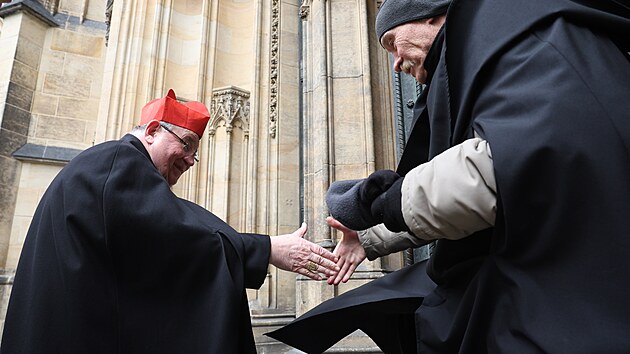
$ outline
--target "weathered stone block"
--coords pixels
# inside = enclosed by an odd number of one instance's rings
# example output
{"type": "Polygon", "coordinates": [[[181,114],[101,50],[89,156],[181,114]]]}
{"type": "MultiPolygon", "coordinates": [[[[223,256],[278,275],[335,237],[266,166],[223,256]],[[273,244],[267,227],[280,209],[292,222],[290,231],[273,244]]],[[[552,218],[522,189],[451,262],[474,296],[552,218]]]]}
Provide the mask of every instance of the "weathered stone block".
{"type": "Polygon", "coordinates": [[[35,114],[53,115],[56,114],[59,97],[48,95],[40,93],[35,93],[33,101],[32,112],[35,114]]]}
{"type": "Polygon", "coordinates": [[[58,11],[67,14],[77,14],[78,16],[78,10],[82,8],[82,4],[83,4],[82,0],[64,0],[59,3],[59,6],[58,11]]]}
{"type": "Polygon", "coordinates": [[[20,25],[19,30],[20,41],[27,39],[35,43],[42,42],[46,35],[46,31],[50,28],[48,23],[43,22],[41,19],[34,17],[29,14],[25,16],[22,16],[22,21],[20,25]]]}
{"type": "Polygon", "coordinates": [[[42,54],[40,66],[40,73],[61,73],[64,67],[64,62],[66,53],[58,52],[44,49],[42,54]]]}
{"type": "Polygon", "coordinates": [[[2,128],[9,131],[17,133],[24,136],[28,135],[29,124],[31,115],[29,111],[24,110],[14,106],[10,104],[6,104],[4,110],[2,125],[2,128]]]}
{"type": "MultiPolygon", "coordinates": [[[[5,230],[7,225],[10,227],[13,218],[14,208],[17,192],[17,186],[0,186],[0,205],[7,206],[0,209],[0,229],[5,230]]],[[[2,235],[8,235],[0,233],[0,238],[2,238],[2,235]]]]}
{"type": "Polygon", "coordinates": [[[296,316],[300,316],[313,308],[322,302],[335,296],[335,287],[327,284],[326,280],[318,281],[311,280],[301,275],[297,277],[296,290],[296,316]]]}
{"type": "MultiPolygon", "coordinates": [[[[20,255],[22,251],[24,238],[25,240],[26,233],[20,236],[21,242],[14,242],[13,238],[6,248],[6,252],[5,269],[16,269],[18,264],[20,255]]],[[[29,225],[31,220],[30,219],[27,222],[29,225]]],[[[15,219],[21,219],[20,217],[15,219]]],[[[17,239],[14,241],[18,241],[17,239]]]]}
{"type": "Polygon", "coordinates": [[[24,144],[25,144],[27,139],[26,135],[24,135],[11,131],[3,129],[0,129],[0,156],[11,156],[11,154],[24,144]]]}
{"type": "Polygon", "coordinates": [[[0,156],[0,166],[3,168],[0,168],[0,185],[10,186],[17,185],[17,183],[19,172],[19,162],[9,157],[0,156]]]}
{"type": "Polygon", "coordinates": [[[90,99],[84,100],[65,97],[59,97],[57,116],[64,117],[74,118],[91,121],[95,121],[98,114],[98,100],[94,99],[90,99]]]}
{"type": "Polygon", "coordinates": [[[81,120],[58,118],[46,116],[40,116],[38,123],[36,134],[37,137],[68,141],[71,142],[81,142],[84,140],[85,128],[85,122],[81,120]]]}
{"type": "Polygon", "coordinates": [[[29,111],[31,108],[31,104],[33,97],[33,91],[26,88],[13,82],[9,82],[7,89],[7,97],[6,102],[22,109],[29,111]]]}
{"type": "Polygon", "coordinates": [[[18,42],[15,59],[34,69],[38,69],[42,52],[42,48],[40,44],[31,41],[26,39],[23,39],[18,42]]]}
{"type": "Polygon", "coordinates": [[[24,162],[22,165],[22,169],[20,179],[20,187],[35,188],[39,189],[41,196],[48,187],[51,182],[61,170],[63,166],[61,165],[56,165],[33,162],[24,162]]]}
{"type": "Polygon", "coordinates": [[[100,74],[103,70],[103,62],[99,59],[95,59],[91,57],[87,57],[71,54],[66,54],[65,59],[64,71],[64,75],[69,78],[80,78],[88,76],[90,77],[97,76],[102,76],[100,74]]]}
{"type": "Polygon", "coordinates": [[[37,71],[30,67],[17,61],[13,62],[13,69],[11,73],[11,81],[24,87],[31,90],[35,89],[37,81],[37,71]]]}
{"type": "Polygon", "coordinates": [[[335,39],[332,43],[332,68],[333,76],[338,77],[359,76],[363,74],[363,63],[365,59],[361,56],[363,42],[362,42],[360,22],[357,17],[360,15],[356,8],[356,2],[342,2],[340,1],[335,3],[332,13],[332,32],[331,37],[335,39]]]}
{"type": "Polygon", "coordinates": [[[100,36],[91,36],[69,31],[55,30],[52,38],[51,49],[71,53],[92,57],[99,58],[102,56],[103,49],[105,48],[104,43],[104,38],[100,36]]]}
{"type": "Polygon", "coordinates": [[[43,91],[45,93],[53,94],[63,96],[82,98],[88,98],[90,95],[90,86],[91,82],[90,79],[84,78],[85,79],[77,78],[70,80],[65,76],[54,74],[49,74],[51,73],[45,75],[43,91]]]}

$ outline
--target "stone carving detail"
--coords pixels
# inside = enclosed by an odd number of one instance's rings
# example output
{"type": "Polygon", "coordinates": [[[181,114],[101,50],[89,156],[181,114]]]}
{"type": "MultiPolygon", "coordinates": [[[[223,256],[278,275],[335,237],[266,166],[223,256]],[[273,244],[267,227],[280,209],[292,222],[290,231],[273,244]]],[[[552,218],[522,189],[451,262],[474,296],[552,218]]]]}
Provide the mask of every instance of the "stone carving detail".
{"type": "Polygon", "coordinates": [[[271,7],[271,19],[270,68],[270,77],[269,122],[269,133],[272,138],[275,138],[277,125],[278,113],[278,73],[279,51],[279,14],[280,10],[279,5],[279,0],[272,0],[271,7]]]}
{"type": "Polygon", "coordinates": [[[208,126],[209,137],[215,134],[218,125],[221,121],[225,122],[226,131],[230,134],[237,120],[241,122],[245,136],[249,136],[249,119],[250,103],[249,101],[250,93],[242,89],[235,87],[229,87],[225,88],[220,88],[213,91],[213,96],[211,104],[211,117],[208,126]]]}
{"type": "Polygon", "coordinates": [[[111,20],[113,5],[114,0],[107,0],[105,12],[105,18],[106,16],[105,22],[106,26],[105,43],[106,47],[108,45],[109,33],[110,35],[111,20]]]}
{"type": "Polygon", "coordinates": [[[311,0],[303,0],[299,10],[299,15],[302,20],[303,18],[303,20],[307,18],[310,12],[310,8],[311,0]]]}
{"type": "Polygon", "coordinates": [[[58,9],[59,5],[59,0],[41,0],[39,1],[53,16],[57,14],[58,9]]]}

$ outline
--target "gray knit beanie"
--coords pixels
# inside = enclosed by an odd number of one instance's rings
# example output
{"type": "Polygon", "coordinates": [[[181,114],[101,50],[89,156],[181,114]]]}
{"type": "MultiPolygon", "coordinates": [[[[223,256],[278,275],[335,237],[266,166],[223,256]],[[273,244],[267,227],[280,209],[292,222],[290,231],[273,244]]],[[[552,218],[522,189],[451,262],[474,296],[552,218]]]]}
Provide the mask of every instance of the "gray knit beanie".
{"type": "Polygon", "coordinates": [[[376,18],[376,34],[379,41],[385,32],[399,25],[413,21],[434,17],[446,13],[451,0],[385,0],[382,4],[376,18]]]}

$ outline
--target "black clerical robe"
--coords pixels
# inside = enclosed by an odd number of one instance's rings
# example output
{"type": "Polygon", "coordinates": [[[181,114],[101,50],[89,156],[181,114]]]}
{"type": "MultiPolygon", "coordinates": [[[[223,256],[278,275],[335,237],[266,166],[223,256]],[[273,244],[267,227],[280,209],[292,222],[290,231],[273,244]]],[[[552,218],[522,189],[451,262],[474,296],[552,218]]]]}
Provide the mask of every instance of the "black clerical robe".
{"type": "Polygon", "coordinates": [[[447,14],[443,47],[426,99],[430,130],[429,148],[430,156],[477,134],[487,140],[491,149],[497,187],[497,215],[494,227],[458,241],[438,240],[427,272],[439,287],[423,301],[416,314],[418,351],[425,353],[628,353],[630,349],[630,301],[630,274],[626,271],[630,254],[630,112],[630,40],[630,5],[629,1],[552,0],[537,2],[522,0],[454,0],[447,14]]]}
{"type": "Polygon", "coordinates": [[[120,140],[103,143],[86,150],[71,161],[52,182],[38,206],[26,238],[16,274],[8,309],[1,348],[1,353],[255,353],[245,288],[258,288],[265,279],[270,252],[269,236],[239,233],[202,207],[177,197],[152,163],[147,151],[136,137],[127,135],[120,140]]]}

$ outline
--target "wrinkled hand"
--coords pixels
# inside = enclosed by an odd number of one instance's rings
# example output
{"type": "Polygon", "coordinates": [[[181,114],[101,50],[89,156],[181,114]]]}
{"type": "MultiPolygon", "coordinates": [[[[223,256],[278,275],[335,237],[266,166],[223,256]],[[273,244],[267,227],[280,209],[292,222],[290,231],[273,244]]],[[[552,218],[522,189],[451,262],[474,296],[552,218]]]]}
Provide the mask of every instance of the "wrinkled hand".
{"type": "Polygon", "coordinates": [[[307,226],[304,222],[301,227],[291,234],[282,235],[271,237],[271,248],[270,263],[275,266],[281,269],[301,274],[315,280],[321,280],[320,272],[330,277],[334,275],[340,270],[336,263],[338,258],[332,253],[318,245],[311,242],[303,238],[307,230],[307,226]]]}
{"type": "Polygon", "coordinates": [[[327,282],[332,285],[337,285],[341,282],[346,283],[357,267],[366,257],[366,253],[361,244],[356,231],[349,229],[332,217],[328,217],[326,220],[328,225],[342,232],[343,234],[340,241],[335,248],[334,253],[340,259],[336,262],[340,269],[337,274],[329,276],[327,282]]]}

